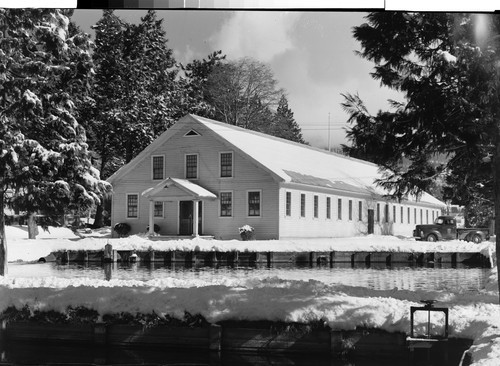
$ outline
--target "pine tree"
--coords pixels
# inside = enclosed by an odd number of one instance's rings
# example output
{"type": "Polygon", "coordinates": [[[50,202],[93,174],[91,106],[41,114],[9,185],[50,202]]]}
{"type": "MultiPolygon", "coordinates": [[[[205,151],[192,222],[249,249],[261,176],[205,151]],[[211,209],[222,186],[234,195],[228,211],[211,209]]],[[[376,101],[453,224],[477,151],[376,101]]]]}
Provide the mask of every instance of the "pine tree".
{"type": "Polygon", "coordinates": [[[95,101],[90,126],[94,137],[93,146],[99,155],[101,162],[100,170],[104,177],[108,177],[122,165],[129,161],[147,146],[160,134],[173,124],[180,114],[178,101],[183,98],[183,92],[176,80],[178,71],[172,51],[167,44],[166,34],[162,27],[162,20],[157,19],[155,11],[151,10],[142,18],[140,24],[130,24],[123,21],[110,10],[105,10],[102,17],[94,27],[96,34],[95,47],[93,57],[96,69],[96,81],[93,93],[95,101]]]}
{"type": "Polygon", "coordinates": [[[304,144],[305,142],[303,139],[300,127],[294,118],[294,114],[288,105],[288,101],[285,95],[282,95],[278,104],[278,106],[273,118],[273,130],[271,134],[278,137],[284,138],[291,141],[299,142],[304,144]]]}
{"type": "MultiPolygon", "coordinates": [[[[70,23],[71,11],[44,9],[21,10],[17,9],[0,10],[0,78],[1,82],[0,99],[1,111],[0,140],[0,203],[13,205],[28,213],[30,239],[36,235],[34,217],[35,213],[62,213],[64,209],[79,207],[87,208],[99,203],[110,186],[99,179],[98,171],[92,167],[84,129],[77,121],[76,105],[84,102],[85,92],[91,72],[91,60],[89,52],[89,39],[70,23]]],[[[3,214],[0,224],[0,276],[6,273],[6,243],[3,214]]]]}
{"type": "Polygon", "coordinates": [[[367,17],[367,23],[354,28],[354,37],[361,42],[362,50],[359,55],[375,63],[375,69],[372,75],[384,85],[404,93],[406,99],[405,103],[392,103],[393,109],[373,116],[368,113],[360,101],[348,94],[344,106],[351,117],[350,121],[357,124],[348,132],[354,150],[370,154],[386,171],[385,178],[378,182],[393,192],[394,196],[401,199],[410,193],[418,194],[430,188],[437,178],[445,180],[444,194],[447,199],[472,207],[474,202],[495,202],[497,241],[497,255],[500,255],[500,165],[500,92],[498,64],[500,60],[499,47],[500,19],[498,15],[427,13],[370,13],[367,17]],[[488,37],[482,40],[474,30],[480,15],[487,26],[488,37]],[[446,161],[436,161],[438,155],[446,155],[446,161]]]}

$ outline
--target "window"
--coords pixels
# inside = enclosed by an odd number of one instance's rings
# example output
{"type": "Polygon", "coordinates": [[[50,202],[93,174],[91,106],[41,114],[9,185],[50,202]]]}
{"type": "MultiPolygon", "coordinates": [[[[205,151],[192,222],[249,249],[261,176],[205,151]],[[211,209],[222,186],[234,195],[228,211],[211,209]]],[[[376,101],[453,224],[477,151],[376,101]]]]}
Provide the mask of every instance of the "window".
{"type": "Polygon", "coordinates": [[[199,136],[200,134],[194,130],[191,130],[189,131],[184,135],[185,137],[190,136],[199,136]]]}
{"type": "Polygon", "coordinates": [[[301,194],[301,217],[305,217],[305,212],[306,198],[305,194],[301,194]]]}
{"type": "Polygon", "coordinates": [[[285,210],[286,216],[291,216],[291,192],[286,192],[286,206],[285,210]]]}
{"type": "Polygon", "coordinates": [[[358,209],[358,220],[361,221],[362,221],[363,207],[362,201],[359,201],[358,206],[359,206],[358,209]]]}
{"type": "Polygon", "coordinates": [[[435,211],[432,211],[432,222],[434,222],[435,218],[435,211]]]}
{"type": "Polygon", "coordinates": [[[331,199],[330,197],[326,197],[326,217],[327,219],[331,219],[331,199]]]}
{"type": "Polygon", "coordinates": [[[408,215],[407,220],[408,224],[411,224],[411,211],[410,207],[408,207],[407,212],[407,217],[408,215]]]}
{"type": "Polygon", "coordinates": [[[342,220],[342,199],[339,198],[338,201],[338,219],[341,220],[342,220]]]}
{"type": "Polygon", "coordinates": [[[186,155],[185,160],[186,158],[186,179],[196,179],[198,176],[198,164],[197,159],[198,161],[198,156],[195,154],[189,154],[191,155],[186,155]]]}
{"type": "Polygon", "coordinates": [[[349,200],[348,206],[349,208],[349,221],[352,221],[353,213],[353,204],[352,200],[349,200]]]}
{"type": "Polygon", "coordinates": [[[429,210],[426,210],[426,224],[429,224],[429,210]]]}
{"type": "Polygon", "coordinates": [[[388,221],[389,223],[389,205],[387,204],[386,203],[384,211],[384,216],[386,224],[388,221]]]}
{"type": "Polygon", "coordinates": [[[154,217],[163,217],[164,210],[163,209],[163,202],[154,201],[154,217]]]}
{"type": "Polygon", "coordinates": [[[138,216],[138,195],[136,194],[128,194],[127,197],[127,217],[130,218],[137,218],[138,216]]]}
{"type": "Polygon", "coordinates": [[[420,209],[420,224],[423,224],[423,211],[424,210],[420,209]]]}
{"type": "Polygon", "coordinates": [[[317,195],[314,195],[314,218],[318,218],[318,205],[319,207],[318,197],[317,195]]]}
{"type": "Polygon", "coordinates": [[[220,195],[220,216],[225,217],[231,217],[232,215],[232,192],[221,192],[220,195]]]}
{"type": "Polygon", "coordinates": [[[376,221],[379,222],[380,222],[380,203],[377,203],[376,221]]]}
{"type": "Polygon", "coordinates": [[[221,153],[220,156],[220,176],[223,177],[232,177],[233,163],[233,155],[230,151],[229,153],[221,153]]]}
{"type": "Polygon", "coordinates": [[[400,222],[403,223],[404,223],[404,219],[403,217],[404,213],[404,209],[403,206],[401,206],[400,211],[400,222]]]}
{"type": "Polygon", "coordinates": [[[248,193],[248,216],[260,216],[261,214],[261,197],[260,199],[261,194],[260,191],[251,191],[249,192],[248,193]]]}
{"type": "Polygon", "coordinates": [[[397,220],[396,217],[396,207],[394,204],[393,209],[393,221],[395,224],[397,220]]]}
{"type": "Polygon", "coordinates": [[[155,180],[159,180],[164,179],[164,156],[152,156],[152,179],[155,180]]]}
{"type": "Polygon", "coordinates": [[[417,210],[415,207],[414,212],[414,223],[417,224],[417,210]]]}

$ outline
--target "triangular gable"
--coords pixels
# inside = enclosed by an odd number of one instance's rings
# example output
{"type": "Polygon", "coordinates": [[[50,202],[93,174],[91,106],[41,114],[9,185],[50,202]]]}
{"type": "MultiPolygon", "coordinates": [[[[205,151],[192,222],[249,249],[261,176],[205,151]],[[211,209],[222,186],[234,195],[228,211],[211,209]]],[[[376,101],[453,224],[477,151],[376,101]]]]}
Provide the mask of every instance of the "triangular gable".
{"type": "Polygon", "coordinates": [[[150,157],[150,156],[155,150],[161,146],[177,133],[179,129],[183,122],[193,121],[197,123],[197,120],[188,114],[179,120],[172,126],[164,132],[134,158],[130,162],[123,166],[107,179],[107,182],[112,183],[125,175],[131,171],[145,159],[150,157]]]}
{"type": "Polygon", "coordinates": [[[185,179],[173,178],[169,177],[164,180],[153,187],[146,190],[142,193],[143,196],[149,199],[161,198],[165,200],[169,198],[176,199],[183,198],[194,199],[208,199],[213,200],[217,198],[216,195],[202,187],[190,181],[185,179]]]}
{"type": "Polygon", "coordinates": [[[200,136],[200,132],[199,134],[196,130],[192,129],[185,134],[184,135],[185,137],[196,136],[200,136]]]}

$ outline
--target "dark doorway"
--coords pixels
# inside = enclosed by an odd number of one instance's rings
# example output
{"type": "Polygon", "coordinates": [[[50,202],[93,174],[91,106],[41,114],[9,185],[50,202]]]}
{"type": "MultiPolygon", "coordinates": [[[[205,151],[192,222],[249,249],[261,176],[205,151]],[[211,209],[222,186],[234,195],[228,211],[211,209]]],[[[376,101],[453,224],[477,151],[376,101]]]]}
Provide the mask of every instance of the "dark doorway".
{"type": "Polygon", "coordinates": [[[374,232],[374,210],[372,209],[368,209],[368,234],[373,234],[374,232]]]}
{"type": "MultiPolygon", "coordinates": [[[[193,201],[179,201],[179,235],[193,235],[193,201]]],[[[198,219],[198,234],[201,235],[202,233],[202,203],[203,202],[199,201],[198,219]]]]}

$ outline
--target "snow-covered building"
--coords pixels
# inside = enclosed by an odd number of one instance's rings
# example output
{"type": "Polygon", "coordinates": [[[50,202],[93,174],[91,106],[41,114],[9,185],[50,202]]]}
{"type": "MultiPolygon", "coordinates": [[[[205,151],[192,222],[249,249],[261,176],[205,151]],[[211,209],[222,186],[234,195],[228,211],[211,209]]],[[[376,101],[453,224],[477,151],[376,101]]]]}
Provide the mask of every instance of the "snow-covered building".
{"type": "Polygon", "coordinates": [[[136,157],[107,180],[113,185],[112,224],[127,222],[131,227],[131,233],[144,232],[158,224],[160,235],[210,235],[218,239],[239,239],[239,227],[249,225],[254,227],[256,239],[285,239],[311,237],[342,237],[371,234],[411,235],[415,224],[433,222],[446,204],[425,192],[419,199],[411,198],[401,202],[385,199],[386,192],[373,182],[382,176],[375,164],[322,150],[193,115],[187,115],[159,137],[136,157]]]}

